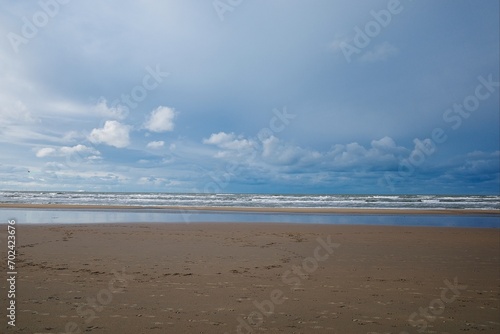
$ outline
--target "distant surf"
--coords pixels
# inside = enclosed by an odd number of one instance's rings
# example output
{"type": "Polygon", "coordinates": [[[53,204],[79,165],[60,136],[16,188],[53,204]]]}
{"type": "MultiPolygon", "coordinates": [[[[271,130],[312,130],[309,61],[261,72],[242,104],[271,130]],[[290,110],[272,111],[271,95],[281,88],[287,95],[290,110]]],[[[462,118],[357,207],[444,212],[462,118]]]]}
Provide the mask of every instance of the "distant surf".
{"type": "Polygon", "coordinates": [[[201,193],[196,194],[178,193],[122,193],[100,192],[78,192],[0,191],[0,203],[7,204],[47,204],[76,205],[103,205],[142,206],[146,207],[157,206],[227,207],[300,208],[354,208],[361,209],[365,208],[376,209],[452,209],[475,210],[500,210],[500,196],[492,195],[387,195],[305,195],[283,194],[223,194],[201,193]]]}

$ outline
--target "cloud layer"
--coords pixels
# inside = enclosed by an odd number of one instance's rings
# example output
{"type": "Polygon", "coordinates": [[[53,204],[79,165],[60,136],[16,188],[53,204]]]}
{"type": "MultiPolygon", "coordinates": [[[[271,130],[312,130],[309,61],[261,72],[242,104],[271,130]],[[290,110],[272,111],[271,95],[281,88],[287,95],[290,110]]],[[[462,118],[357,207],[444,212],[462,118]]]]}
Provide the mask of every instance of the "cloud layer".
{"type": "Polygon", "coordinates": [[[225,192],[432,193],[499,193],[499,34],[498,1],[402,1],[395,7],[386,1],[318,1],[313,5],[306,0],[247,2],[223,12],[215,10],[211,2],[165,0],[161,2],[58,2],[50,16],[42,2],[16,2],[0,0],[3,9],[0,15],[0,95],[0,189],[37,189],[186,192],[207,190],[225,192]],[[48,16],[46,22],[37,24],[32,18],[48,16]]]}

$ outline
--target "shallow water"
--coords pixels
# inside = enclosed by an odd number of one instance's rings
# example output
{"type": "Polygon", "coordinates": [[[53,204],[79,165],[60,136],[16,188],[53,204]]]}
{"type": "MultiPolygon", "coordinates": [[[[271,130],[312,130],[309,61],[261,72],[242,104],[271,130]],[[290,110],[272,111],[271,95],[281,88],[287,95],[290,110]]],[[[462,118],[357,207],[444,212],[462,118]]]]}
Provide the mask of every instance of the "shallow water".
{"type": "Polygon", "coordinates": [[[15,219],[17,223],[24,224],[82,224],[105,223],[193,223],[226,222],[243,223],[247,222],[258,223],[289,223],[322,224],[369,225],[414,226],[465,227],[500,228],[500,216],[482,215],[467,216],[445,215],[370,215],[345,214],[273,213],[202,211],[158,210],[149,209],[141,210],[76,210],[59,209],[55,210],[35,209],[0,209],[0,223],[6,223],[8,219],[15,219]]]}

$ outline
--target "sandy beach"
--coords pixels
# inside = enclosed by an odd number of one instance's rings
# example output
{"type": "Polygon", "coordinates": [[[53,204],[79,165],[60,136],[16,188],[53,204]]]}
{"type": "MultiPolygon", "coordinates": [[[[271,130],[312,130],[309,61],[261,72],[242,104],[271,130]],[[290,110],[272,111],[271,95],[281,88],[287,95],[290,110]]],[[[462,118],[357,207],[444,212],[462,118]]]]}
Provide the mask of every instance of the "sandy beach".
{"type": "MultiPolygon", "coordinates": [[[[9,326],[4,314],[0,328],[7,333],[349,333],[455,333],[466,332],[497,333],[500,329],[500,242],[498,229],[489,229],[279,224],[206,224],[193,224],[17,225],[16,327],[9,326]]],[[[7,307],[4,296],[8,293],[9,281],[1,280],[2,310],[7,307]]],[[[2,225],[1,242],[7,239],[7,225],[2,225]]],[[[6,263],[2,261],[1,271],[7,272],[6,263]]],[[[2,247],[2,257],[7,258],[6,247],[2,247]]]]}

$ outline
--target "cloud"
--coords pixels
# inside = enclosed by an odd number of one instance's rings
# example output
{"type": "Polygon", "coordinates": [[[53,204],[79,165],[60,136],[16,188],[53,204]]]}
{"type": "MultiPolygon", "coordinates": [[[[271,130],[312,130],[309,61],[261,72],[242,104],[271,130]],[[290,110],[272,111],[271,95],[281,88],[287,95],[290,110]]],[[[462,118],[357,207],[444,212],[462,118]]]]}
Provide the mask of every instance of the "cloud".
{"type": "Polygon", "coordinates": [[[51,156],[56,154],[57,151],[53,148],[42,148],[37,151],[36,156],[40,158],[51,156]]]}
{"type": "Polygon", "coordinates": [[[401,158],[411,151],[396,144],[392,138],[386,136],[380,139],[371,141],[370,146],[366,147],[357,142],[353,142],[346,144],[335,144],[330,150],[322,151],[296,146],[281,140],[274,135],[262,140],[261,155],[264,162],[271,165],[280,165],[285,167],[289,170],[307,170],[311,172],[326,172],[339,171],[393,169],[397,164],[401,158]]]}
{"type": "Polygon", "coordinates": [[[373,46],[373,49],[362,54],[358,59],[362,62],[375,62],[384,61],[391,57],[395,56],[399,53],[399,49],[387,42],[373,46]]]}
{"type": "Polygon", "coordinates": [[[335,144],[332,148],[326,155],[326,160],[328,165],[335,170],[339,171],[360,170],[368,171],[371,170],[392,170],[396,168],[403,157],[411,151],[404,147],[396,145],[395,141],[391,138],[387,136],[377,140],[372,140],[368,148],[356,142],[352,142],[348,144],[335,144]]]}
{"type": "Polygon", "coordinates": [[[128,109],[122,105],[118,104],[115,106],[108,106],[107,101],[104,97],[101,97],[98,101],[94,107],[94,110],[97,115],[102,117],[118,119],[118,120],[122,120],[126,118],[128,113],[128,109]]]}
{"type": "Polygon", "coordinates": [[[20,100],[10,100],[4,96],[0,96],[0,125],[4,124],[19,123],[32,123],[36,121],[36,119],[31,113],[28,109],[26,105],[20,100]]]}
{"type": "Polygon", "coordinates": [[[254,147],[254,142],[243,138],[241,136],[237,138],[234,133],[218,132],[220,133],[212,134],[208,139],[204,139],[203,142],[204,144],[213,145],[223,149],[234,150],[243,150],[254,147]]]}
{"type": "MultiPolygon", "coordinates": [[[[440,127],[447,133],[448,141],[418,168],[413,177],[400,182],[403,193],[411,181],[421,193],[440,188],[417,184],[417,177],[435,179],[438,175],[467,180],[468,184],[450,181],[450,192],[477,190],[469,187],[486,175],[495,180],[496,159],[487,156],[453,161],[473,150],[488,152],[498,150],[498,87],[492,86],[486,92],[492,97],[480,101],[480,109],[465,120],[459,131],[452,131],[443,116],[446,109],[474,94],[479,76],[498,82],[498,28],[498,2],[480,2],[472,13],[467,2],[460,2],[452,12],[432,2],[415,10],[405,10],[406,23],[391,21],[394,25],[369,38],[359,37],[357,27],[365,32],[373,10],[380,14],[387,2],[377,5],[362,1],[319,1],[314,7],[305,1],[273,1],[271,6],[254,4],[227,14],[232,27],[220,22],[212,6],[200,6],[191,1],[138,2],[110,0],[119,6],[86,2],[72,2],[71,7],[61,7],[60,16],[44,27],[15,53],[7,37],[0,40],[0,165],[29,167],[32,171],[54,161],[65,165],[65,154],[91,157],[92,153],[79,151],[78,143],[99,149],[103,158],[99,164],[83,164],[75,171],[73,166],[61,166],[36,187],[7,172],[0,172],[0,186],[5,189],[41,189],[46,188],[124,190],[148,190],[151,186],[138,186],[137,179],[150,176],[183,182],[175,190],[190,191],[211,181],[208,174],[235,164],[238,168],[223,169],[232,175],[225,191],[356,191],[371,174],[375,180],[388,169],[397,173],[400,162],[418,154],[412,139],[429,137],[430,130],[440,127]],[[285,104],[296,117],[291,121],[272,112],[273,108],[285,104]],[[342,51],[343,42],[359,49],[349,63],[342,51]],[[78,176],[85,169],[101,172],[94,180],[78,176]],[[127,175],[127,181],[106,176],[106,172],[127,175]],[[275,18],[286,10],[277,30],[275,18]],[[185,45],[195,45],[204,52],[193,52],[185,45]],[[165,73],[173,73],[172,80],[164,81],[165,73]],[[248,47],[234,48],[242,39],[248,47]],[[63,174],[62,169],[73,169],[74,174],[63,174]],[[454,34],[458,25],[464,26],[460,34],[454,34]],[[52,182],[51,175],[59,175],[60,181],[52,182]],[[331,187],[342,180],[344,188],[331,187]],[[184,17],[196,18],[195,25],[184,17]],[[114,147],[127,147],[126,153],[114,147]],[[449,169],[440,167],[450,161],[449,169]],[[175,140],[168,131],[176,131],[175,140]]],[[[6,4],[0,13],[0,35],[22,34],[22,17],[31,20],[40,7],[38,2],[2,1],[6,4]]],[[[492,182],[484,191],[498,192],[499,182],[492,182]]],[[[379,188],[368,182],[369,192],[378,192],[379,188]]]]}
{"type": "Polygon", "coordinates": [[[491,177],[498,178],[500,173],[500,151],[491,152],[491,153],[479,151],[475,151],[468,154],[463,158],[464,161],[459,164],[456,168],[450,171],[450,175],[452,173],[462,176],[473,177],[478,178],[487,178],[491,177]]]}
{"type": "Polygon", "coordinates": [[[216,146],[222,150],[215,154],[215,158],[223,158],[236,164],[258,166],[264,170],[271,171],[277,168],[283,173],[307,171],[313,173],[347,172],[354,171],[394,170],[402,159],[412,151],[396,144],[393,139],[387,136],[370,142],[369,146],[364,146],[356,142],[345,144],[335,144],[330,150],[322,151],[298,146],[272,135],[260,140],[238,136],[233,133],[218,132],[211,135],[208,139],[204,139],[202,143],[216,146]]]}
{"type": "Polygon", "coordinates": [[[372,148],[373,148],[379,151],[388,152],[400,152],[401,154],[401,149],[400,147],[398,148],[395,142],[392,138],[386,136],[378,140],[373,140],[371,143],[372,148]]]}
{"type": "Polygon", "coordinates": [[[100,153],[96,150],[90,147],[88,147],[84,145],[78,144],[80,145],[72,146],[74,147],[70,147],[64,146],[66,147],[61,147],[60,151],[65,155],[68,155],[78,153],[89,153],[96,154],[100,153]]]}
{"type": "Polygon", "coordinates": [[[295,168],[299,166],[303,166],[312,162],[319,162],[321,157],[320,153],[314,150],[305,149],[282,141],[278,138],[274,136],[271,136],[262,140],[262,150],[261,155],[265,162],[274,165],[285,165],[290,168],[295,168]]]}
{"type": "Polygon", "coordinates": [[[130,126],[122,124],[117,121],[106,121],[104,127],[97,129],[93,129],[88,139],[93,143],[102,143],[119,148],[127,147],[130,143],[129,134],[130,130],[130,126]]]}
{"type": "Polygon", "coordinates": [[[80,144],[72,147],[64,146],[59,148],[47,147],[42,148],[37,150],[36,157],[41,158],[52,156],[52,157],[56,157],[67,156],[75,154],[86,155],[93,155],[95,156],[100,155],[100,152],[93,148],[80,144]]]}
{"type": "Polygon", "coordinates": [[[164,147],[164,141],[152,141],[154,142],[150,142],[147,144],[147,148],[154,149],[158,149],[164,147]]]}
{"type": "Polygon", "coordinates": [[[174,109],[167,107],[161,106],[156,109],[152,111],[149,117],[143,126],[148,130],[154,132],[162,132],[173,131],[174,127],[174,120],[176,113],[174,109]]]}

